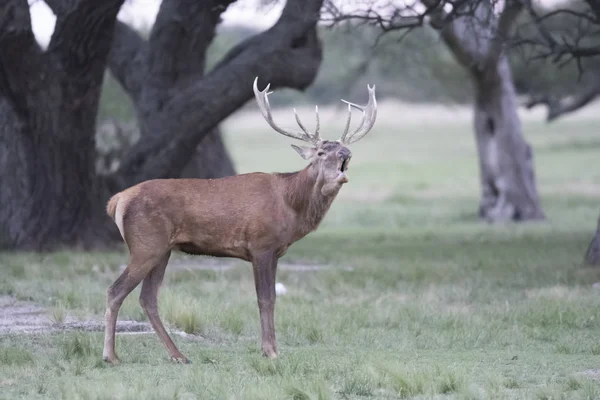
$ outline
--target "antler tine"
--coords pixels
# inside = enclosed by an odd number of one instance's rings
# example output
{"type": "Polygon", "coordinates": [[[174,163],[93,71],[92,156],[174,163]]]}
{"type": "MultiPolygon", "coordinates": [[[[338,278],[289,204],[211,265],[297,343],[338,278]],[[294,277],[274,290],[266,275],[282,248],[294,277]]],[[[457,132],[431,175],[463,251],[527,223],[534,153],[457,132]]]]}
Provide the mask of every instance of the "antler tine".
{"type": "Polygon", "coordinates": [[[263,116],[269,125],[277,132],[286,136],[315,144],[315,139],[304,127],[301,123],[295,111],[296,116],[296,120],[303,132],[285,130],[276,125],[272,116],[268,96],[272,92],[268,92],[270,85],[269,83],[263,91],[259,90],[257,85],[258,77],[256,77],[253,84],[253,89],[258,106],[263,116]]]}
{"type": "Polygon", "coordinates": [[[293,108],[294,115],[297,123],[302,130],[308,137],[312,137],[311,133],[305,128],[301,121],[297,112],[295,108],[293,108]]]}
{"type": "Polygon", "coordinates": [[[316,120],[316,126],[314,136],[316,140],[320,141],[322,140],[320,136],[319,129],[320,131],[320,119],[318,109],[318,105],[315,106],[316,120]]]}
{"type": "Polygon", "coordinates": [[[369,96],[369,100],[367,106],[362,106],[343,100],[349,107],[349,112],[352,112],[350,107],[354,107],[362,111],[363,115],[361,122],[355,131],[348,136],[347,134],[347,130],[349,126],[349,120],[344,133],[340,139],[341,142],[345,144],[351,144],[356,142],[366,135],[372,128],[375,122],[377,114],[377,104],[375,94],[375,85],[371,86],[367,85],[369,96]]]}
{"type": "MultiPolygon", "coordinates": [[[[348,116],[344,130],[339,140],[338,141],[342,143],[345,143],[347,134],[348,134],[349,129],[352,117],[352,111],[351,106],[352,105],[348,104],[348,116]]],[[[343,98],[342,101],[344,101],[343,98]]]]}

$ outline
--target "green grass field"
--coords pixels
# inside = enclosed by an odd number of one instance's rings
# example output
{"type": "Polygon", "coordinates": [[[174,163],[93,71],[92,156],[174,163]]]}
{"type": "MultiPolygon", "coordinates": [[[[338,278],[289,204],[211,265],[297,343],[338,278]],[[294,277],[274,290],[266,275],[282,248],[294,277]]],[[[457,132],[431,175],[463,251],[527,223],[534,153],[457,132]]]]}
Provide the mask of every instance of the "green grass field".
{"type": "MultiPolygon", "coordinates": [[[[196,335],[172,337],[193,365],[172,364],[155,334],[117,335],[117,351],[123,363],[114,367],[102,363],[102,332],[0,335],[0,398],[131,399],[399,399],[594,399],[600,394],[600,290],[592,288],[600,273],[580,265],[600,211],[600,172],[596,167],[600,146],[600,114],[595,107],[571,118],[546,126],[539,114],[524,114],[524,130],[535,151],[538,183],[548,220],[536,224],[491,226],[476,219],[479,196],[477,162],[469,112],[462,109],[422,108],[390,103],[382,104],[376,128],[354,147],[349,179],[319,230],[291,247],[277,278],[289,288],[287,294],[278,298],[275,315],[280,357],[274,362],[261,357],[259,319],[250,265],[228,260],[229,269],[194,269],[207,260],[177,255],[171,261],[190,268],[169,268],[159,299],[161,315],[170,327],[196,335]],[[294,264],[315,265],[321,269],[293,268],[294,264]]],[[[104,311],[105,291],[126,261],[126,252],[104,254],[0,255],[0,293],[47,306],[49,319],[60,323],[67,315],[100,320],[104,311]]],[[[226,138],[240,172],[299,170],[304,162],[289,146],[292,141],[270,130],[256,112],[240,112],[225,123],[226,138]]],[[[138,301],[139,287],[125,302],[119,319],[146,321],[138,301]]],[[[338,138],[345,115],[324,114],[321,134],[330,139],[338,138]]],[[[276,113],[277,120],[293,123],[291,109],[276,113]]],[[[299,110],[308,126],[311,110],[299,110]]]]}

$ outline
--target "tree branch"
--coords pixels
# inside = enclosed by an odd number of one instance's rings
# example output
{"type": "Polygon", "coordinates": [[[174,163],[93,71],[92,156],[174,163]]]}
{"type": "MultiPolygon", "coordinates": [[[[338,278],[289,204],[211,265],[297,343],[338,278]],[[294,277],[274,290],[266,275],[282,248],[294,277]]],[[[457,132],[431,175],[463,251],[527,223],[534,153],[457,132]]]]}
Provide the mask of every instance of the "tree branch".
{"type": "Polygon", "coordinates": [[[582,22],[586,22],[593,27],[600,25],[600,6],[597,0],[585,0],[591,10],[587,12],[575,11],[564,8],[559,9],[540,15],[530,2],[532,1],[526,1],[526,8],[533,21],[539,37],[535,38],[527,38],[519,40],[517,45],[530,45],[537,54],[532,58],[537,59],[543,59],[548,58],[561,65],[565,65],[571,61],[575,61],[580,72],[582,71],[582,59],[595,56],[600,55],[600,46],[592,44],[581,43],[587,39],[597,36],[598,32],[591,31],[582,26],[582,22]],[[564,32],[560,35],[550,31],[544,23],[552,17],[555,17],[561,14],[565,14],[569,16],[577,18],[579,23],[576,32],[564,32]]]}
{"type": "Polygon", "coordinates": [[[44,62],[43,53],[36,41],[32,31],[28,4],[27,0],[10,0],[0,3],[0,95],[8,101],[16,112],[22,116],[27,114],[30,110],[32,105],[28,103],[29,99],[36,97],[35,93],[43,83],[39,72],[44,62]]]}
{"type": "Polygon", "coordinates": [[[329,23],[331,27],[346,21],[356,21],[360,24],[370,25],[379,28],[383,34],[390,32],[410,29],[423,26],[427,17],[435,10],[441,9],[440,7],[444,2],[444,0],[440,0],[422,1],[426,6],[426,10],[417,10],[414,5],[406,4],[402,7],[396,7],[388,14],[384,14],[373,7],[377,1],[373,0],[367,8],[363,9],[358,8],[357,10],[350,13],[345,13],[335,4],[330,0],[326,0],[323,13],[320,21],[329,23]]]}
{"type": "Polygon", "coordinates": [[[44,0],[44,1],[56,16],[63,15],[69,11],[70,9],[74,8],[76,4],[79,0],[44,0]]]}
{"type": "Polygon", "coordinates": [[[57,15],[56,26],[47,51],[60,65],[63,73],[68,79],[69,96],[73,96],[73,102],[77,103],[91,90],[98,91],[101,84],[106,64],[107,57],[111,46],[115,28],[116,17],[124,0],[86,0],[70,1],[70,9],[65,9],[65,5],[54,0],[48,0],[56,6],[63,7],[57,15]]]}
{"type": "Polygon", "coordinates": [[[547,108],[547,122],[551,122],[560,117],[580,109],[596,99],[600,94],[600,79],[596,79],[594,83],[586,86],[580,91],[570,96],[559,98],[549,95],[542,95],[532,96],[525,104],[526,109],[530,109],[538,105],[545,105],[547,108]]]}
{"type": "Polygon", "coordinates": [[[208,0],[204,1],[190,0],[163,0],[149,39],[149,73],[148,78],[163,87],[171,88],[176,85],[186,85],[195,76],[204,76],[206,52],[214,38],[216,28],[221,19],[221,15],[234,0],[208,0]]]}
{"type": "Polygon", "coordinates": [[[130,96],[135,104],[139,101],[144,83],[144,78],[146,75],[146,63],[148,43],[133,29],[124,23],[117,21],[111,50],[108,59],[108,65],[112,73],[123,88],[130,96]]]}
{"type": "Polygon", "coordinates": [[[509,37],[511,29],[512,29],[515,21],[523,8],[522,0],[507,0],[503,10],[498,19],[497,26],[493,35],[486,59],[487,66],[491,66],[497,64],[498,61],[502,54],[509,37]]]}
{"type": "MultiPolygon", "coordinates": [[[[157,112],[169,99],[172,93],[177,93],[177,86],[183,87],[204,75],[206,52],[214,37],[216,27],[220,20],[221,14],[233,0],[212,0],[201,2],[194,0],[163,0],[147,43],[137,32],[125,24],[117,21],[113,43],[109,58],[109,67],[123,88],[128,92],[134,103],[143,115],[157,112]]],[[[154,131],[143,130],[141,134],[146,135],[154,131]]]]}
{"type": "Polygon", "coordinates": [[[447,3],[436,0],[422,0],[427,7],[432,7],[437,4],[437,8],[431,13],[431,19],[430,23],[433,28],[438,30],[443,40],[459,62],[465,67],[471,69],[480,65],[484,62],[486,51],[489,45],[489,39],[483,31],[491,10],[491,6],[489,0],[465,1],[459,1],[453,4],[451,12],[444,11],[443,6],[447,3]]]}
{"type": "Polygon", "coordinates": [[[235,49],[236,56],[228,58],[229,62],[214,70],[206,77],[183,89],[166,104],[161,115],[149,122],[157,134],[150,139],[139,142],[123,161],[122,166],[114,177],[115,187],[127,186],[145,179],[177,176],[202,138],[220,122],[253,97],[252,82],[257,75],[262,85],[270,82],[273,88],[288,87],[303,89],[311,83],[316,76],[322,55],[320,44],[316,30],[322,0],[288,0],[279,20],[271,29],[256,36],[255,40],[247,42],[248,47],[235,49]]]}

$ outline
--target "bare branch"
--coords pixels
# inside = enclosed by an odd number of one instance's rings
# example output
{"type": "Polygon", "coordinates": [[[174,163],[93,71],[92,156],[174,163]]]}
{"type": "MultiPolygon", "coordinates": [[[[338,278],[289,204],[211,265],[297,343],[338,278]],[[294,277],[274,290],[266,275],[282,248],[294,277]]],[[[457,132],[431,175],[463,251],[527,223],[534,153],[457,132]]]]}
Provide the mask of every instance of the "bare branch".
{"type": "Polygon", "coordinates": [[[381,11],[374,8],[375,0],[365,9],[358,9],[350,13],[345,13],[331,1],[326,2],[322,16],[320,21],[327,22],[331,27],[346,21],[355,21],[362,25],[369,25],[378,27],[382,33],[408,29],[418,27],[424,25],[427,16],[442,3],[442,0],[432,0],[431,6],[423,2],[426,6],[426,10],[417,10],[414,5],[406,4],[401,8],[395,8],[391,10],[389,14],[383,14],[381,11]]]}
{"type": "Polygon", "coordinates": [[[540,37],[519,39],[514,45],[518,46],[529,45],[536,53],[532,59],[543,59],[547,58],[562,66],[575,61],[581,74],[582,67],[581,60],[587,58],[600,55],[600,45],[589,44],[588,39],[599,35],[597,28],[600,24],[600,10],[595,0],[585,0],[590,9],[586,11],[572,10],[566,6],[541,15],[533,6],[530,1],[525,2],[526,8],[540,37]],[[568,31],[556,32],[551,32],[545,24],[551,18],[557,18],[561,15],[577,18],[577,29],[568,31]]]}
{"type": "Polygon", "coordinates": [[[112,73],[123,88],[127,91],[134,103],[137,103],[141,94],[146,74],[147,43],[137,32],[127,25],[119,21],[116,22],[113,44],[108,59],[108,64],[112,73]]]}
{"type": "Polygon", "coordinates": [[[549,95],[542,95],[532,96],[525,104],[526,109],[530,109],[538,105],[543,105],[547,107],[547,121],[550,122],[566,114],[576,111],[590,103],[600,95],[600,79],[596,79],[594,83],[585,86],[581,91],[570,96],[559,98],[549,95]]]}
{"type": "Polygon", "coordinates": [[[42,51],[36,41],[32,31],[28,4],[27,0],[8,0],[0,3],[0,95],[9,101],[15,111],[21,115],[27,114],[30,110],[29,98],[35,97],[35,91],[43,84],[38,73],[45,61],[42,51]],[[27,96],[33,92],[34,96],[27,96]]]}
{"type": "Polygon", "coordinates": [[[495,65],[502,54],[515,21],[518,16],[521,12],[523,8],[522,0],[507,0],[503,10],[498,19],[497,27],[491,39],[491,43],[486,59],[487,65],[495,65]]]}

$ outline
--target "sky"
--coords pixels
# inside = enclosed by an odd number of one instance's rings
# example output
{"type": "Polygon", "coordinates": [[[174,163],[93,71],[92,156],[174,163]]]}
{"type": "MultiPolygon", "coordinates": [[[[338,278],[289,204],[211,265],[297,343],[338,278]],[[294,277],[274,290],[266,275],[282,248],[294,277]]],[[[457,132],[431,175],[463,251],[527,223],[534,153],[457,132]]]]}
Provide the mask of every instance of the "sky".
{"type": "MultiPolygon", "coordinates": [[[[259,6],[260,0],[239,0],[230,6],[222,16],[224,25],[243,25],[267,29],[273,25],[279,17],[285,2],[281,1],[273,5],[259,6]]],[[[160,0],[126,0],[117,18],[135,27],[151,26],[155,19],[160,5],[160,0]]],[[[39,43],[45,47],[48,43],[53,32],[56,18],[43,0],[34,0],[30,8],[32,23],[32,29],[39,43]]]]}
{"type": "MultiPolygon", "coordinates": [[[[280,15],[285,2],[280,0],[273,5],[259,6],[260,0],[239,0],[227,8],[222,16],[224,25],[243,25],[266,29],[273,25],[280,15]]],[[[157,15],[161,0],[126,0],[117,18],[135,27],[151,26],[157,15]]],[[[30,10],[32,19],[32,28],[37,40],[42,46],[46,47],[54,29],[55,17],[43,0],[33,0],[30,10]]],[[[351,8],[353,3],[357,4],[361,1],[339,0],[338,3],[351,8]]],[[[533,0],[548,5],[562,2],[565,0],[533,0]]],[[[390,0],[393,4],[394,0],[390,0]]]]}

